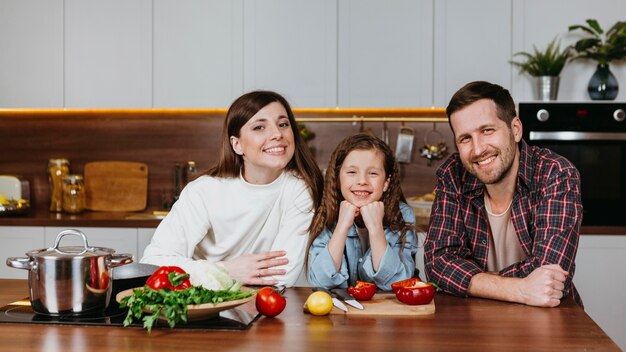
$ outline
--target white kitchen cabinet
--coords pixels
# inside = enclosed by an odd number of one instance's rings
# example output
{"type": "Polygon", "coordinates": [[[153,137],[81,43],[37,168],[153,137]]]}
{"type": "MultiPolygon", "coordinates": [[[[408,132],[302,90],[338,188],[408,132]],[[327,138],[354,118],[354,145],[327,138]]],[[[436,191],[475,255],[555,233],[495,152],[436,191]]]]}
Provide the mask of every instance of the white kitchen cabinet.
{"type": "MultiPolygon", "coordinates": [[[[0,226],[0,258],[4,261],[9,257],[24,257],[26,252],[32,250],[52,247],[58,234],[69,227],[14,226],[13,226],[0,226]]],[[[129,253],[133,255],[135,261],[139,262],[145,248],[149,243],[156,228],[113,228],[80,227],[76,228],[86,235],[90,247],[105,247],[114,249],[118,254],[129,253]]],[[[0,266],[0,278],[10,278],[27,279],[27,271],[15,269],[7,266],[0,266]]],[[[83,246],[83,240],[77,236],[67,235],[62,238],[59,246],[83,246]]]]}
{"type": "Polygon", "coordinates": [[[64,26],[63,0],[45,1],[14,1],[2,0],[0,6],[0,108],[12,108],[29,107],[36,108],[63,107],[63,32],[64,26]]]}
{"type": "Polygon", "coordinates": [[[244,0],[244,38],[243,49],[244,53],[243,68],[244,90],[269,89],[283,94],[295,107],[321,107],[336,106],[337,58],[337,9],[336,0],[282,0],[266,1],[244,0]]]}
{"type": "Polygon", "coordinates": [[[626,350],[626,290],[626,283],[624,271],[626,267],[626,235],[581,235],[576,260],[576,270],[574,278],[574,283],[582,297],[586,312],[621,348],[626,350]]]}
{"type": "MultiPolygon", "coordinates": [[[[605,31],[618,21],[623,21],[626,10],[626,2],[622,0],[600,0],[591,2],[586,0],[523,0],[513,2],[513,36],[511,41],[513,53],[523,51],[532,52],[534,46],[543,51],[548,44],[557,34],[561,40],[561,49],[583,37],[582,31],[568,32],[569,25],[584,24],[587,18],[596,18],[605,31]]],[[[597,63],[589,60],[582,60],[568,63],[561,74],[561,79],[558,97],[558,101],[589,101],[587,86],[590,78],[595,70],[597,63]]],[[[535,100],[535,91],[534,82],[531,77],[525,74],[520,75],[517,68],[513,68],[512,89],[514,95],[518,101],[524,101],[535,100]]],[[[611,69],[622,86],[626,83],[626,63],[619,64],[611,64],[611,69]]],[[[626,101],[626,89],[621,89],[616,101],[626,101]]],[[[521,56],[515,60],[523,60],[521,56]]]]}
{"type": "Polygon", "coordinates": [[[234,99],[241,95],[243,88],[243,0],[188,0],[183,2],[164,0],[154,0],[154,48],[153,53],[154,71],[153,76],[154,108],[187,107],[228,107],[234,99]]]}
{"type": "Polygon", "coordinates": [[[155,232],[156,228],[137,228],[137,262],[143,257],[143,252],[150,242],[155,232]]]}
{"type": "MultiPolygon", "coordinates": [[[[103,1],[95,0],[65,0],[65,25],[63,29],[65,33],[65,42],[59,43],[65,50],[65,60],[64,64],[65,74],[65,108],[149,108],[153,106],[152,95],[153,52],[152,43],[152,0],[136,0],[132,1],[118,0],[103,1]]],[[[28,24],[33,21],[28,17],[28,24]]],[[[27,17],[20,19],[26,22],[27,17]]]]}
{"type": "MultiPolygon", "coordinates": [[[[453,92],[471,80],[489,80],[510,89],[516,101],[534,100],[533,80],[509,63],[514,52],[543,48],[556,35],[562,36],[562,47],[580,38],[580,33],[568,33],[568,25],[583,24],[586,18],[596,18],[606,30],[626,14],[626,1],[620,0],[518,0],[476,0],[471,2],[460,0],[272,0],[189,0],[178,2],[164,0],[108,1],[86,0],[18,1],[0,0],[0,108],[168,108],[197,108],[226,107],[243,92],[255,89],[272,89],[284,94],[296,107],[445,107],[453,92]]],[[[561,101],[588,101],[586,86],[596,66],[591,60],[567,64],[562,74],[559,95],[561,101]]],[[[623,87],[626,82],[626,62],[612,64],[611,69],[623,87]]],[[[621,89],[617,101],[626,100],[626,89],[621,89]]]]}
{"type": "Polygon", "coordinates": [[[501,85],[506,88],[510,87],[511,79],[511,66],[509,62],[511,54],[510,42],[512,33],[511,24],[511,1],[491,0],[477,0],[473,1],[453,0],[434,1],[435,10],[434,49],[434,106],[445,107],[454,93],[468,82],[478,80],[488,81],[501,85]]]}
{"type": "Polygon", "coordinates": [[[338,27],[338,82],[338,107],[428,107],[433,105],[433,1],[425,0],[396,0],[390,1],[364,0],[339,0],[338,27]]]}
{"type": "Polygon", "coordinates": [[[44,248],[44,230],[42,227],[22,226],[0,226],[0,260],[2,260],[2,265],[0,265],[0,278],[13,279],[28,279],[28,270],[18,269],[10,267],[5,264],[7,258],[12,257],[26,257],[25,253],[29,251],[44,248]]]}

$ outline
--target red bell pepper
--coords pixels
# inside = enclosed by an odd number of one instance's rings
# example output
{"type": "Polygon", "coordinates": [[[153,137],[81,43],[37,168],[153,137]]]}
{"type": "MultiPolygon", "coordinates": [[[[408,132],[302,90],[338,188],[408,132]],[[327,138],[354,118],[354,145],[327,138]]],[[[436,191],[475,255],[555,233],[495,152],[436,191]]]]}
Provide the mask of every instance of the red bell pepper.
{"type": "Polygon", "coordinates": [[[360,301],[366,301],[372,299],[376,292],[376,285],[372,283],[361,281],[356,281],[356,286],[348,286],[347,292],[357,300],[360,301]]]}
{"type": "Polygon", "coordinates": [[[400,288],[409,286],[413,286],[417,283],[422,281],[419,278],[415,277],[403,280],[391,284],[391,288],[395,294],[400,288]]]}
{"type": "Polygon", "coordinates": [[[161,266],[146,280],[146,285],[152,289],[157,290],[161,289],[182,290],[192,287],[189,278],[189,274],[185,272],[182,268],[175,266],[161,266]]]}
{"type": "Polygon", "coordinates": [[[422,305],[427,304],[431,302],[435,294],[435,288],[434,284],[430,283],[426,283],[419,281],[415,283],[416,284],[400,287],[396,292],[396,298],[401,302],[410,305],[422,305]]]}

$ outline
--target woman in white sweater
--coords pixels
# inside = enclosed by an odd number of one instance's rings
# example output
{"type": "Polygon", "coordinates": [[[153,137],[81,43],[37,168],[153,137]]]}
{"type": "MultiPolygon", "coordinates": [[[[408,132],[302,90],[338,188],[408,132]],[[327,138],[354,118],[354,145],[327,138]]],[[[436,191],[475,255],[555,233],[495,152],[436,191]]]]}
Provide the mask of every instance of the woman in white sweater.
{"type": "Polygon", "coordinates": [[[160,223],[140,262],[158,265],[177,265],[191,273],[193,284],[202,284],[204,277],[209,278],[216,264],[223,266],[234,279],[249,285],[294,285],[303,266],[310,223],[320,200],[323,183],[322,175],[311,153],[300,135],[290,105],[281,95],[270,91],[254,91],[241,96],[229,108],[224,124],[218,162],[211,170],[186,186],[169,213],[160,223]]]}

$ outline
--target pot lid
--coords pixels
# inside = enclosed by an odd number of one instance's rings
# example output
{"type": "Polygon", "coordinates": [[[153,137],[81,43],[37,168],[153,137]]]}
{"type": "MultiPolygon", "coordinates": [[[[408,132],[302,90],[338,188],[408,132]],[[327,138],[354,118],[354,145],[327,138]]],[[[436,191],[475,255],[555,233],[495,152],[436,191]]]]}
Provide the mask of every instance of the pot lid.
{"type": "Polygon", "coordinates": [[[79,246],[66,246],[56,248],[54,247],[30,251],[26,253],[28,256],[40,258],[58,258],[79,259],[91,257],[97,257],[114,254],[116,251],[110,248],[96,247],[89,247],[87,248],[79,246]]]}
{"type": "Polygon", "coordinates": [[[30,251],[25,254],[31,257],[58,258],[67,259],[80,259],[84,258],[105,256],[115,253],[114,249],[102,247],[89,247],[86,236],[80,231],[76,230],[66,230],[59,233],[56,238],[54,246],[49,248],[30,251]],[[83,246],[69,246],[59,247],[60,241],[66,235],[80,236],[83,240],[84,244],[83,246]]]}

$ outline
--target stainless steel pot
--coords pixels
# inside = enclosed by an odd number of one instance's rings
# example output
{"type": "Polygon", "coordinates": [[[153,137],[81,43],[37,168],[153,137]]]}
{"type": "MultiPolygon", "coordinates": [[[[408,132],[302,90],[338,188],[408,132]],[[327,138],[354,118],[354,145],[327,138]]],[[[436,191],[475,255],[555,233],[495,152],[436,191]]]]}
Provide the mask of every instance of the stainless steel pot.
{"type": "Polygon", "coordinates": [[[133,262],[132,254],[114,254],[115,250],[102,247],[89,247],[86,236],[79,230],[64,230],[57,235],[54,246],[50,248],[30,251],[25,254],[29,257],[12,257],[7,259],[6,264],[14,268],[29,270],[29,282],[30,298],[33,310],[41,314],[55,315],[70,314],[74,315],[87,314],[104,310],[108,305],[112,289],[111,280],[112,268],[133,262]],[[77,246],[59,247],[61,239],[67,235],[78,236],[82,238],[84,243],[83,247],[77,246]]]}

